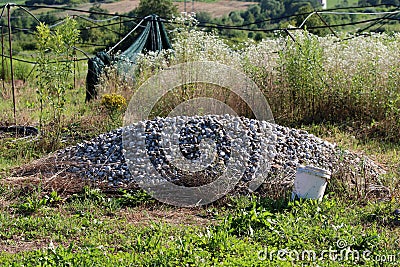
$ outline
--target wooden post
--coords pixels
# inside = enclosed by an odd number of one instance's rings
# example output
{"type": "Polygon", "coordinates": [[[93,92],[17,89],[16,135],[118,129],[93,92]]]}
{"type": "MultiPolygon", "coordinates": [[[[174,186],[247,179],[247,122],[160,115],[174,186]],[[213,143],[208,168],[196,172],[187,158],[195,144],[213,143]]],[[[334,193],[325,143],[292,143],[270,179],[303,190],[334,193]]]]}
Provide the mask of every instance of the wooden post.
{"type": "Polygon", "coordinates": [[[79,84],[79,80],[81,79],[80,70],[80,65],[79,67],[80,62],[78,59],[76,63],[77,63],[76,67],[77,65],[77,69],[78,81],[78,86],[79,84]]]}
{"type": "Polygon", "coordinates": [[[12,96],[13,104],[14,122],[16,126],[16,110],[15,91],[15,85],[13,67],[12,47],[12,39],[11,20],[10,11],[11,7],[10,4],[7,4],[8,16],[8,28],[9,40],[9,44],[10,64],[10,72],[11,76],[12,96]]]}
{"type": "Polygon", "coordinates": [[[2,45],[1,49],[2,65],[2,80],[3,92],[5,92],[5,78],[6,78],[4,59],[4,28],[5,27],[1,26],[1,41],[2,45]]]}
{"type": "MultiPolygon", "coordinates": [[[[76,48],[76,43],[74,43],[73,50],[73,58],[72,56],[73,63],[73,88],[71,89],[75,90],[76,88],[76,51],[75,46],[76,48]]],[[[74,14],[72,17],[73,21],[74,19],[75,21],[76,17],[74,14]]],[[[70,60],[68,56],[67,60],[70,60]]]]}
{"type": "Polygon", "coordinates": [[[73,55],[73,68],[74,82],[73,89],[76,89],[76,51],[74,48],[73,55]]]}

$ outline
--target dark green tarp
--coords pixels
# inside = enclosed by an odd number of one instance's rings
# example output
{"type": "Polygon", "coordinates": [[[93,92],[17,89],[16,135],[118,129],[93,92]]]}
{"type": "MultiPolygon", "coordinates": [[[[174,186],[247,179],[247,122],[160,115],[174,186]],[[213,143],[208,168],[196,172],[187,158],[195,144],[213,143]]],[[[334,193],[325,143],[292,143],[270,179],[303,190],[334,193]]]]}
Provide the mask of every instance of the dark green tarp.
{"type": "Polygon", "coordinates": [[[129,48],[113,58],[105,52],[100,52],[96,54],[96,56],[88,60],[88,71],[86,79],[86,101],[89,101],[97,97],[96,85],[99,83],[100,77],[105,67],[110,65],[114,62],[118,64],[118,69],[121,74],[124,75],[130,71],[135,63],[137,55],[142,52],[151,51],[160,51],[164,49],[172,49],[166,30],[161,19],[156,15],[151,15],[145,18],[147,24],[142,32],[129,48]]]}
{"type": "Polygon", "coordinates": [[[112,61],[110,56],[105,52],[98,52],[95,57],[89,59],[88,62],[88,72],[86,78],[86,97],[85,101],[87,102],[97,97],[97,91],[95,86],[99,83],[100,79],[100,77],[105,66],[110,66],[112,61]]]}
{"type": "Polygon", "coordinates": [[[127,60],[131,63],[134,63],[137,55],[138,54],[143,51],[160,51],[164,49],[172,49],[167,33],[163,24],[160,18],[156,15],[152,15],[147,17],[148,21],[145,28],[141,34],[130,47],[123,52],[119,56],[118,54],[118,59],[123,60],[127,60]]]}

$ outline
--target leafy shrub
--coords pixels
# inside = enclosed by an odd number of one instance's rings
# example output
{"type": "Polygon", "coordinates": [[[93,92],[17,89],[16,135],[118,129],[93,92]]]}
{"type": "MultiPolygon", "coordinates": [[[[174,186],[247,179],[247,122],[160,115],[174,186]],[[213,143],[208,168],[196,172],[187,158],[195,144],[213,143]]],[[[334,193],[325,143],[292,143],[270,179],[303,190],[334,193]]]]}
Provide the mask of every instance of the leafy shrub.
{"type": "Polygon", "coordinates": [[[112,128],[116,127],[120,127],[122,123],[122,116],[124,111],[125,111],[127,104],[126,100],[122,95],[111,93],[113,94],[106,94],[102,95],[101,102],[102,107],[104,107],[109,116],[110,122],[110,126],[111,124],[112,128]]]}
{"type": "Polygon", "coordinates": [[[101,99],[101,104],[111,113],[123,111],[126,107],[127,103],[125,98],[123,96],[116,94],[104,94],[101,99]]]}
{"type": "Polygon", "coordinates": [[[49,104],[50,108],[50,119],[54,128],[51,134],[52,144],[53,148],[57,148],[61,130],[61,125],[66,99],[66,94],[67,90],[72,88],[72,77],[73,61],[72,61],[75,43],[79,40],[79,32],[76,21],[68,17],[65,22],[58,27],[55,31],[51,31],[49,27],[43,23],[38,26],[36,34],[37,39],[38,51],[37,68],[38,74],[36,78],[38,87],[37,91],[40,104],[40,109],[41,113],[40,120],[40,124],[42,127],[44,117],[45,105],[49,104]]]}

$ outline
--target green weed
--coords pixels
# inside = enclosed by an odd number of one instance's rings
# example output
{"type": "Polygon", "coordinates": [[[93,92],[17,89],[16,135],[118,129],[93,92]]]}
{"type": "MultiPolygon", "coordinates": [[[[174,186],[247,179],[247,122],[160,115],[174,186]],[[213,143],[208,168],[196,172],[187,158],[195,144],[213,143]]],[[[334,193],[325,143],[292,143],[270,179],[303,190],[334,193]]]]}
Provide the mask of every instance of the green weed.
{"type": "Polygon", "coordinates": [[[148,204],[152,204],[156,202],[157,201],[148,194],[148,193],[143,190],[138,190],[134,192],[129,192],[125,190],[121,190],[123,194],[117,199],[117,201],[121,206],[126,207],[124,206],[134,207],[139,205],[148,204]]]}
{"type": "Polygon", "coordinates": [[[23,214],[31,214],[38,211],[44,207],[49,206],[55,205],[55,204],[60,202],[61,198],[56,191],[53,191],[48,194],[41,196],[41,191],[39,187],[39,190],[28,196],[23,199],[22,203],[19,203],[14,206],[17,210],[17,211],[23,214]]]}

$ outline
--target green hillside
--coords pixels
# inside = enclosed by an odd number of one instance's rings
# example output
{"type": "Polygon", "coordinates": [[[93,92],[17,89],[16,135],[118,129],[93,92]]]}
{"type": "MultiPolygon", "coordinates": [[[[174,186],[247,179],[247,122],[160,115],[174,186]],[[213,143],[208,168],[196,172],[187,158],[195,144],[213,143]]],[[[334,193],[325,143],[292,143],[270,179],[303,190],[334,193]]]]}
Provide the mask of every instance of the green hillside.
{"type": "Polygon", "coordinates": [[[347,5],[350,6],[357,6],[358,4],[358,0],[327,0],[328,9],[329,8],[333,8],[337,6],[337,5],[342,6],[346,6],[346,5],[346,1],[348,3],[347,5]]]}
{"type": "Polygon", "coordinates": [[[0,5],[4,5],[8,3],[23,4],[25,3],[25,0],[18,0],[12,1],[4,0],[0,0],[0,5]]]}

